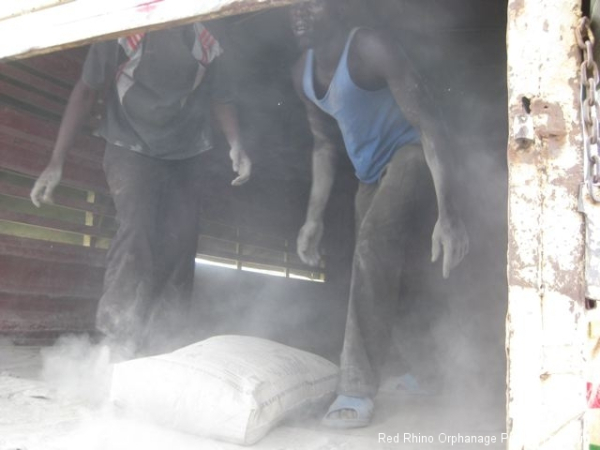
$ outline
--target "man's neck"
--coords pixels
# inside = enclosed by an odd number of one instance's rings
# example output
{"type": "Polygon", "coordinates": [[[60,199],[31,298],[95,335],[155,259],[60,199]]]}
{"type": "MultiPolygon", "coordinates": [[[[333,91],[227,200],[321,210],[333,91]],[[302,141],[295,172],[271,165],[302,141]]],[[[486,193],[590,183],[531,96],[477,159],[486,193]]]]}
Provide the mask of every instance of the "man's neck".
{"type": "Polygon", "coordinates": [[[314,52],[317,64],[321,66],[329,66],[337,63],[344,49],[349,31],[345,28],[340,26],[332,26],[330,30],[319,39],[317,41],[314,46],[314,52]]]}

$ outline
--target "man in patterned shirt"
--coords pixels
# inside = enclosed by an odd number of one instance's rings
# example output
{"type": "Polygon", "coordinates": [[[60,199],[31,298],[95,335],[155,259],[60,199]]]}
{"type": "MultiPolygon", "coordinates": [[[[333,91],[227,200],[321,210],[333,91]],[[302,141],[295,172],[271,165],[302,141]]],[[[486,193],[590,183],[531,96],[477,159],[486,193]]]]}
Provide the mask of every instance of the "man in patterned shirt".
{"type": "Polygon", "coordinates": [[[236,112],[232,102],[232,90],[223,66],[222,46],[201,22],[92,44],[84,64],[81,77],[74,88],[65,111],[50,161],[32,188],[31,199],[36,206],[51,202],[53,191],[61,179],[64,162],[77,134],[90,114],[100,92],[106,91],[106,110],[99,132],[106,141],[104,169],[115,207],[119,227],[108,252],[103,294],[98,305],[96,326],[126,358],[148,345],[159,319],[173,324],[175,317],[183,318],[191,300],[200,209],[199,190],[207,163],[205,153],[213,147],[209,115],[214,113],[230,146],[230,156],[237,176],[231,184],[240,185],[250,178],[251,164],[240,141],[236,112]]]}

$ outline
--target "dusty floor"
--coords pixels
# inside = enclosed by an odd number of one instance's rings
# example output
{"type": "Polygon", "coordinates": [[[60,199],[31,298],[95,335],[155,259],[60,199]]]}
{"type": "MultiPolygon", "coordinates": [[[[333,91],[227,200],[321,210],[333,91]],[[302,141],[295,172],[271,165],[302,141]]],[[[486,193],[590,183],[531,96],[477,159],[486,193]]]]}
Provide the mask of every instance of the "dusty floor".
{"type": "MultiPolygon", "coordinates": [[[[102,356],[94,348],[83,345],[58,354],[38,347],[15,346],[6,342],[0,342],[0,450],[138,450],[170,449],[177,450],[238,450],[243,447],[183,434],[114,416],[109,407],[93,392],[98,392],[99,373],[102,369],[102,356]]],[[[500,408],[470,407],[456,398],[413,396],[396,392],[381,392],[377,400],[378,408],[372,426],[362,429],[338,432],[320,427],[317,419],[297,423],[281,425],[257,444],[249,448],[260,450],[299,450],[444,449],[473,449],[506,448],[501,442],[504,429],[504,413],[500,408]],[[482,442],[466,444],[450,443],[450,439],[465,439],[470,436],[476,436],[482,442]],[[412,436],[405,442],[405,433],[412,436]]]]}

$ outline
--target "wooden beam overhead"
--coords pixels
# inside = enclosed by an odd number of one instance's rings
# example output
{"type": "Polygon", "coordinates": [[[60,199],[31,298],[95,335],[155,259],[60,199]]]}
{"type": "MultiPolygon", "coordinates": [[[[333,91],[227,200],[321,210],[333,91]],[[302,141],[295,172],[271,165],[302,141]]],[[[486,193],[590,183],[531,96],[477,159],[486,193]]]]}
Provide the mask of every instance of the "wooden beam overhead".
{"type": "Polygon", "coordinates": [[[164,28],[171,25],[211,19],[297,3],[299,0],[105,0],[101,2],[96,0],[28,0],[16,2],[7,2],[0,7],[0,60],[17,59],[86,44],[94,41],[151,29],[164,28]]]}
{"type": "Polygon", "coordinates": [[[50,7],[56,6],[62,3],[67,3],[75,0],[21,0],[18,2],[7,2],[0,5],[0,20],[18,16],[37,11],[50,7]]]}

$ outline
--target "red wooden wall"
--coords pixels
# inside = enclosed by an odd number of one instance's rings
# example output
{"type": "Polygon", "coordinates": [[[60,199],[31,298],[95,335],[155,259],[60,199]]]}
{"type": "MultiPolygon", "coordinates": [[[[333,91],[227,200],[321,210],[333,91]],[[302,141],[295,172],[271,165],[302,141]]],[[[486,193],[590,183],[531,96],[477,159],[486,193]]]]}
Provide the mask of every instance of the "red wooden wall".
{"type": "Polygon", "coordinates": [[[92,331],[96,305],[101,291],[105,249],[108,241],[114,230],[114,215],[102,169],[103,142],[88,132],[78,140],[65,165],[62,184],[57,190],[54,204],[35,208],[29,199],[29,193],[34,181],[48,162],[61,117],[72,87],[79,75],[85,48],[0,64],[0,334],[45,338],[64,332],[92,331]]]}

